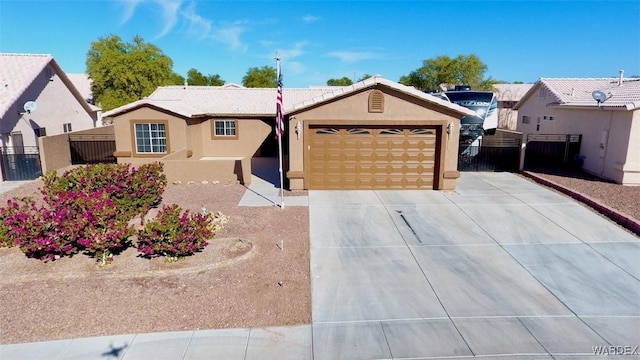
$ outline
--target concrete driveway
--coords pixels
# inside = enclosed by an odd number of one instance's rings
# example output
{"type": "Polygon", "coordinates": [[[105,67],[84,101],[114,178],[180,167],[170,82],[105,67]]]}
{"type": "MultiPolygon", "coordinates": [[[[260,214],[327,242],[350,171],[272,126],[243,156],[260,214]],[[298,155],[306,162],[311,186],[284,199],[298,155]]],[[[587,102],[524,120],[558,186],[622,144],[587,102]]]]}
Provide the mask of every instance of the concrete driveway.
{"type": "Polygon", "coordinates": [[[640,358],[640,254],[640,239],[569,198],[510,173],[463,173],[455,192],[419,191],[315,191],[309,192],[313,326],[313,353],[315,359],[350,359],[468,357],[474,356],[527,359],[576,359],[576,355],[589,356],[599,350],[610,355],[630,355],[624,359],[640,358]]]}

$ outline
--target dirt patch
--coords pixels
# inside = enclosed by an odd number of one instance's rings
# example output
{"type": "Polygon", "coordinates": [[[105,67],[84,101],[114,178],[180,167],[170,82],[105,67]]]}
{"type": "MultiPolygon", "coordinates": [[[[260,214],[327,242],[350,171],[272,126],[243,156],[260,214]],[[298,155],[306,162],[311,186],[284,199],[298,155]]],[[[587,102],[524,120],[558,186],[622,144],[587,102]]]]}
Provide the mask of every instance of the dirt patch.
{"type": "MultiPolygon", "coordinates": [[[[162,203],[175,204],[197,212],[204,206],[210,211],[221,211],[231,219],[206,249],[193,256],[169,264],[160,258],[149,260],[139,258],[135,249],[129,249],[116,257],[111,265],[99,268],[94,260],[82,254],[46,263],[27,258],[17,249],[0,249],[0,324],[0,343],[14,343],[117,334],[221,328],[258,327],[310,323],[311,312],[309,268],[309,240],[308,207],[237,207],[245,189],[242,185],[203,184],[177,185],[169,184],[162,203]],[[285,245],[283,251],[279,248],[282,241],[285,245]]],[[[7,199],[16,196],[36,195],[41,183],[37,181],[0,196],[0,206],[4,206],[7,199]]]]}

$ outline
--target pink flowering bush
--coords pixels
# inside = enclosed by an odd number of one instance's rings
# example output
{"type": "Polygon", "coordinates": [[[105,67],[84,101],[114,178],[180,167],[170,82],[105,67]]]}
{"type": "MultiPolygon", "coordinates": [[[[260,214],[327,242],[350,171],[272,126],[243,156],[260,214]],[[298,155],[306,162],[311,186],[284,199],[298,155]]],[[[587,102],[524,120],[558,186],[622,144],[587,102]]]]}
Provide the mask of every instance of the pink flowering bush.
{"type": "Polygon", "coordinates": [[[67,171],[60,177],[54,172],[48,172],[43,178],[44,186],[41,190],[45,201],[50,205],[58,204],[68,191],[76,191],[90,196],[96,192],[106,192],[108,196],[119,209],[123,216],[131,218],[139,214],[144,215],[151,207],[156,206],[161,202],[163,193],[167,183],[166,177],[162,172],[164,167],[161,163],[144,164],[137,168],[133,168],[128,164],[99,164],[80,167],[67,171]]]}
{"type": "Polygon", "coordinates": [[[209,244],[207,240],[213,238],[216,230],[213,214],[190,213],[188,209],[184,211],[176,205],[164,206],[153,220],[146,221],[142,229],[138,231],[138,238],[137,247],[142,256],[147,258],[163,256],[171,260],[190,255],[200,251],[209,244]]]}
{"type": "Polygon", "coordinates": [[[3,221],[9,230],[10,241],[20,248],[28,257],[33,257],[42,260],[53,260],[63,256],[71,256],[78,251],[74,239],[76,235],[71,224],[75,223],[74,214],[63,208],[52,209],[45,207],[40,207],[30,198],[24,198],[18,201],[8,200],[9,216],[3,221]]]}

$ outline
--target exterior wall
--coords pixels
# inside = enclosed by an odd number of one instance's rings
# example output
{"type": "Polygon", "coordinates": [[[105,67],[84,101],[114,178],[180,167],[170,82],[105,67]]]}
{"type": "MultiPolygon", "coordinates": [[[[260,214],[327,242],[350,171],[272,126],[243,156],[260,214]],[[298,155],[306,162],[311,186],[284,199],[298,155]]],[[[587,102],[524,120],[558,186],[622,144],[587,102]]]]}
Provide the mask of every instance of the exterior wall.
{"type": "Polygon", "coordinates": [[[113,121],[116,143],[116,156],[120,159],[117,161],[125,160],[125,158],[162,158],[174,152],[187,149],[187,124],[185,119],[150,108],[140,108],[115,117],[113,121]],[[134,141],[133,124],[136,120],[143,121],[166,121],[166,128],[168,148],[167,147],[168,154],[136,154],[134,141]]]}
{"type": "Polygon", "coordinates": [[[148,163],[159,162],[163,163],[164,173],[170,183],[179,182],[185,184],[192,182],[199,183],[203,181],[227,183],[239,183],[247,185],[251,182],[251,159],[247,157],[239,158],[225,158],[206,160],[191,159],[185,160],[148,159],[140,158],[118,158],[118,163],[128,163],[135,167],[148,163]]]}
{"type": "Polygon", "coordinates": [[[225,118],[210,119],[202,123],[199,131],[203,152],[203,156],[235,156],[252,157],[258,150],[272,130],[271,126],[260,119],[236,119],[236,128],[237,138],[213,137],[213,128],[215,120],[234,120],[234,118],[224,117],[225,118]]]}
{"type": "Polygon", "coordinates": [[[628,151],[626,161],[620,170],[624,171],[624,176],[622,184],[640,186],[640,110],[635,110],[632,114],[630,122],[631,122],[629,137],[628,151]]]}
{"type": "MultiPolygon", "coordinates": [[[[71,158],[70,147],[68,139],[68,134],[61,134],[59,135],[40,137],[39,139],[40,157],[43,174],[49,171],[56,171],[72,165],[71,162],[71,158]]],[[[114,134],[114,129],[113,125],[79,131],[75,131],[70,134],[78,135],[105,135],[114,134]]]]}
{"type": "MultiPolygon", "coordinates": [[[[523,141],[526,141],[528,134],[582,134],[581,154],[584,158],[583,169],[588,172],[621,183],[626,175],[622,168],[637,169],[639,165],[640,156],[628,155],[629,150],[634,151],[630,139],[640,137],[636,134],[632,134],[632,117],[638,117],[633,112],[621,110],[601,110],[595,107],[586,109],[562,108],[547,105],[553,101],[550,96],[543,96],[539,90],[520,106],[517,130],[523,133],[523,141]],[[530,124],[523,124],[523,116],[530,116],[530,124]],[[551,116],[554,120],[549,120],[551,116]]],[[[527,144],[523,144],[523,155],[527,144]]]]}
{"type": "Polygon", "coordinates": [[[459,129],[460,129],[459,115],[448,109],[420,101],[408,95],[382,87],[378,89],[384,92],[384,113],[369,113],[368,108],[369,95],[373,89],[354,94],[348,97],[320,105],[291,115],[288,120],[289,136],[289,171],[287,176],[290,180],[290,189],[304,189],[305,155],[308,151],[304,143],[304,136],[297,137],[294,130],[298,121],[302,125],[304,133],[307,133],[310,125],[320,123],[329,123],[339,125],[379,125],[383,124],[406,125],[428,125],[441,127],[440,140],[441,148],[439,152],[441,158],[438,178],[434,180],[439,189],[454,189],[457,176],[457,160],[459,129]],[[446,128],[449,123],[453,123],[454,129],[451,135],[446,134],[446,128]]]}
{"type": "Polygon", "coordinates": [[[238,135],[236,139],[230,139],[212,138],[214,120],[185,119],[150,108],[140,108],[113,118],[116,143],[116,154],[119,163],[129,163],[135,165],[157,161],[163,162],[165,174],[170,182],[179,181],[184,182],[193,181],[197,182],[204,181],[238,182],[249,185],[251,177],[251,158],[271,131],[271,126],[258,119],[237,119],[236,128],[238,135]],[[168,153],[159,155],[135,154],[134,131],[132,125],[136,120],[143,121],[166,121],[166,127],[168,146],[168,153]]]}
{"type": "MultiPolygon", "coordinates": [[[[38,140],[33,129],[40,128],[45,128],[48,136],[65,133],[63,124],[70,123],[73,131],[94,128],[96,113],[89,114],[82,105],[51,67],[47,67],[34,81],[21,97],[17,100],[0,123],[0,133],[7,135],[12,132],[19,131],[23,134],[24,146],[38,146],[38,140]],[[36,101],[37,108],[33,113],[18,114],[24,112],[23,106],[26,101],[36,101]]],[[[14,146],[10,141],[4,141],[3,147],[14,146]]],[[[2,136],[5,140],[9,136],[2,136]]]]}

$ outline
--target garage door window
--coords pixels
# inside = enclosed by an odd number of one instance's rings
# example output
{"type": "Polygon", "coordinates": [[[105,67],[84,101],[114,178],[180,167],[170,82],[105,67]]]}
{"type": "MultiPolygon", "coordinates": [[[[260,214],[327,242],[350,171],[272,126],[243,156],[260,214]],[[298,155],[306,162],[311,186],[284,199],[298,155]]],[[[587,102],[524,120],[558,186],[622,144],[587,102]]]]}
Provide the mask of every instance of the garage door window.
{"type": "Polygon", "coordinates": [[[348,129],[347,132],[348,134],[353,135],[369,135],[371,134],[370,131],[363,129],[353,128],[355,129],[348,129]]]}
{"type": "Polygon", "coordinates": [[[433,130],[429,129],[411,129],[410,132],[414,135],[435,135],[435,133],[433,130]]]}
{"type": "Polygon", "coordinates": [[[321,129],[317,129],[315,132],[315,134],[321,135],[325,135],[338,134],[339,132],[339,130],[338,129],[330,128],[323,128],[321,129]]]}

